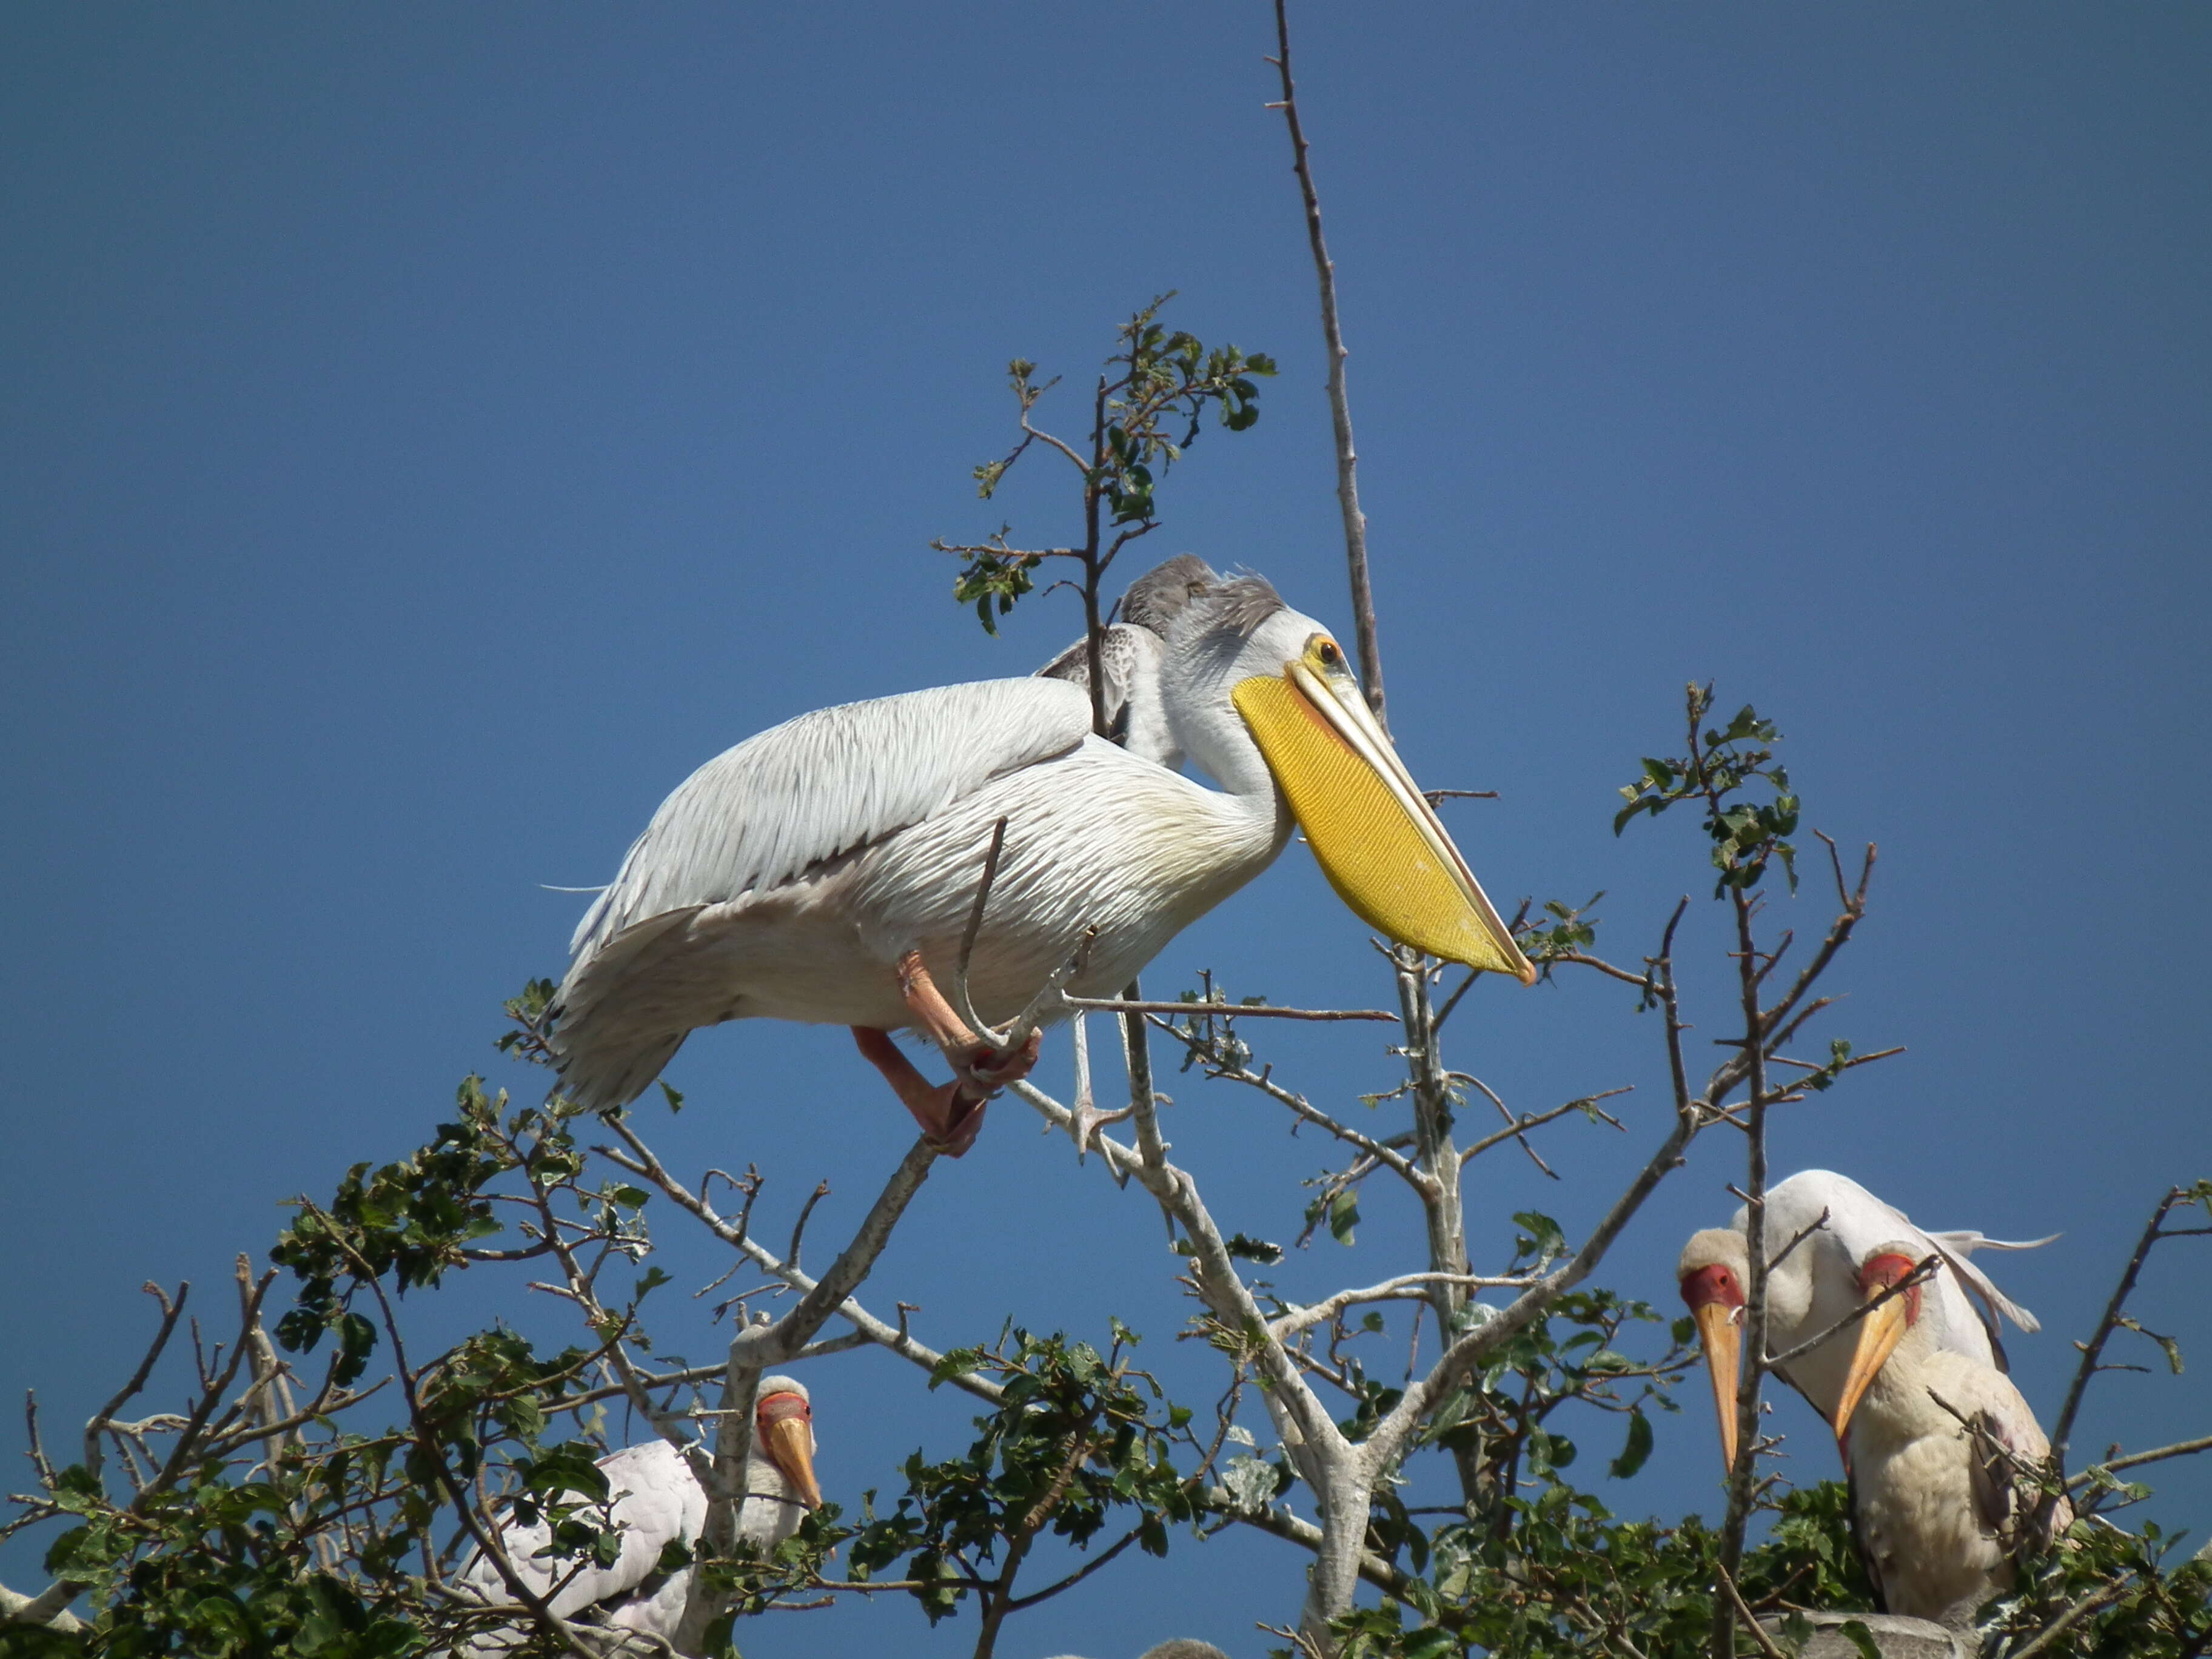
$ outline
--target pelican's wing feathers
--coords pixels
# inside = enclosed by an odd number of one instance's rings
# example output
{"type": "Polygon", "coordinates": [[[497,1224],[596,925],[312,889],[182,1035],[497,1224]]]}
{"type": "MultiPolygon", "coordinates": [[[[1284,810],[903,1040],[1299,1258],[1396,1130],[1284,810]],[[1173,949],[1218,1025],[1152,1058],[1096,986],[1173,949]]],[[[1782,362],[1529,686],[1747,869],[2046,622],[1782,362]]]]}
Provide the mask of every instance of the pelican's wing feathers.
{"type": "Polygon", "coordinates": [[[812,711],[748,739],[704,764],[672,793],[626,855],[617,878],[583,916],[570,946],[580,963],[639,922],[685,908],[719,903],[789,881],[806,870],[927,818],[994,778],[1078,746],[1089,731],[1088,696],[1065,679],[1031,678],[956,684],[812,711]]]}

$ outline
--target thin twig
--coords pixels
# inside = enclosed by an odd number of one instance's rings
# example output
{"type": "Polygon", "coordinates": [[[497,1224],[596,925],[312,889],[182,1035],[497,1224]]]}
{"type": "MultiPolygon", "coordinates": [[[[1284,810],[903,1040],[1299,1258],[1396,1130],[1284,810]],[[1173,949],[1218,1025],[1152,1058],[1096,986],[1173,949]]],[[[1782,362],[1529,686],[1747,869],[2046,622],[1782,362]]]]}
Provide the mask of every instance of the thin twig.
{"type": "Polygon", "coordinates": [[[1460,1001],[1481,975],[1479,969],[1470,969],[1465,977],[1438,1010],[1433,1012],[1430,1023],[1431,1034],[1440,1031],[1460,1001]]]}
{"type": "Polygon", "coordinates": [[[1625,1127],[1608,1114],[1595,1109],[1595,1101],[1632,1091],[1633,1085],[1624,1085],[1569,1102],[1543,1113],[1519,1116],[1507,1127],[1468,1146],[1459,1156],[1462,1165],[1481,1152],[1509,1139],[1521,1138],[1527,1130],[1543,1126],[1571,1112],[1587,1109],[1620,1131],[1625,1127]]]}
{"type": "Polygon", "coordinates": [[[1771,1659],[1788,1659],[1788,1656],[1768,1636],[1745,1601],[1727,1568],[1716,1563],[1717,1582],[1740,1619],[1744,1628],[1748,1631],[1763,1652],[1771,1659]]]}
{"type": "Polygon", "coordinates": [[[830,1193],[830,1184],[825,1180],[820,1182],[805,1202],[794,1224],[786,1260],[794,1270],[800,1266],[803,1233],[813,1210],[821,1199],[830,1193]]]}
{"type": "Polygon", "coordinates": [[[162,1308],[163,1318],[156,1334],[129,1381],[88,1421],[85,1435],[83,1467],[95,1476],[101,1468],[100,1433],[114,1419],[115,1413],[142,1390],[172,1336],[189,1295],[190,1282],[182,1282],[173,1302],[150,1279],[142,1287],[162,1308]]]}
{"type": "Polygon", "coordinates": [[[1932,1254],[1919,1262],[1911,1273],[1859,1304],[1821,1332],[1764,1361],[1764,1370],[1775,1370],[1818,1347],[1911,1288],[1933,1279],[1943,1262],[1940,1254],[1932,1254]]]}
{"type": "Polygon", "coordinates": [[[1291,68],[1285,0],[1274,0],[1278,52],[1272,61],[1279,72],[1282,108],[1288,127],[1317,277],[1328,367],[1328,392],[1335,446],[1338,489],[1362,682],[1371,710],[1386,726],[1384,688],[1365,540],[1366,522],[1358,503],[1356,455],[1344,369],[1348,353],[1342,338],[1333,264],[1324,240],[1320,205],[1310,167],[1308,144],[1299,117],[1291,68]]]}
{"type": "Polygon", "coordinates": [[[2212,1449],[2212,1435],[2149,1450],[2095,1462],[2067,1482],[2067,1490],[2072,1492],[2091,1483],[2100,1470],[2107,1474],[2152,1462],[2212,1449]]]}
{"type": "Polygon", "coordinates": [[[2100,1587],[2070,1605],[2031,1641],[2008,1656],[2008,1659],[2033,1659],[2034,1656],[2047,1651],[2081,1621],[2124,1595],[2136,1575],[2130,1572],[2116,1583],[2100,1587]]]}
{"type": "Polygon", "coordinates": [[[1003,815],[995,823],[981,878],[962,939],[954,988],[960,1000],[960,1010],[973,1031],[982,1032],[985,1029],[972,1004],[969,987],[972,956],[1001,856],[1008,819],[1003,815]]]}
{"type": "MultiPolygon", "coordinates": [[[[1305,1097],[1273,1082],[1267,1073],[1255,1073],[1243,1066],[1231,1068],[1208,1060],[1208,1074],[1255,1089],[1288,1109],[1296,1115],[1350,1145],[1389,1168],[1419,1189],[1429,1180],[1411,1161],[1390,1146],[1355,1129],[1312,1106],[1305,1097]]],[[[1163,1023],[1161,1029],[1200,1050],[1201,1060],[1206,1058],[1201,1048],[1182,1032],[1163,1023]]]]}
{"type": "Polygon", "coordinates": [[[1121,1014],[1188,1015],[1228,1018],[1272,1018],[1325,1022],[1353,1020],[1397,1023],[1398,1014],[1376,1010],[1307,1010],[1260,1005],[1230,1005],[1218,1003],[1146,1001],[1131,999],[1098,999],[1062,996],[1061,1003],[1074,1010],[1110,1012],[1121,1014]]]}
{"type": "Polygon", "coordinates": [[[2089,1379],[2098,1371],[2100,1355],[2110,1335],[2121,1323],[2125,1303],[2132,1292],[2148,1254],[2161,1237],[2161,1224],[2168,1213],[2191,1194],[2189,1189],[2175,1186],[2160,1201],[2126,1266],[2090,1341],[2081,1347],[2082,1357],[2065,1396],[2051,1438],[2051,1455],[2062,1471],[2075,1422],[2089,1379]]]}
{"type": "Polygon", "coordinates": [[[1269,1323],[1279,1338],[1285,1338],[1333,1317],[1352,1305],[1376,1301],[1396,1299],[1422,1300],[1421,1286],[1451,1285],[1472,1289],[1493,1288],[1526,1289],[1536,1281],[1528,1276],[1493,1277],[1436,1272],[1421,1272],[1401,1275],[1373,1285],[1339,1291],[1313,1304],[1295,1308],[1269,1323]]]}
{"type": "Polygon", "coordinates": [[[1812,1236],[1830,1224],[1831,1214],[1829,1208],[1825,1206],[1820,1215],[1795,1236],[1768,1263],[1769,1275],[1812,1236]]]}

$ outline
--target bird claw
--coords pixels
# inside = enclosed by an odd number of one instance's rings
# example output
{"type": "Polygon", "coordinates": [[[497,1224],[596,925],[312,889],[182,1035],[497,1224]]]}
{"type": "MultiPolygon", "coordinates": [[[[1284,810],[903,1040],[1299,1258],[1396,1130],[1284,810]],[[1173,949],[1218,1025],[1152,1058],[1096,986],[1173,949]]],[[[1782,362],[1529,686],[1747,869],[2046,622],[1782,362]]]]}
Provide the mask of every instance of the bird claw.
{"type": "Polygon", "coordinates": [[[1041,1035],[1033,1031],[1023,1047],[1005,1052],[981,1041],[958,1052],[947,1051],[957,1073],[956,1079],[936,1091],[942,1099],[939,1109],[942,1127],[927,1133],[927,1139],[945,1156],[958,1158],[972,1147],[980,1132],[988,1098],[1007,1085],[1024,1079],[1034,1067],[1041,1049],[1041,1035]]]}
{"type": "Polygon", "coordinates": [[[943,1086],[945,1098],[942,1128],[925,1132],[925,1139],[944,1156],[959,1159],[972,1148],[981,1131],[988,1099],[966,1093],[966,1085],[957,1081],[943,1086]]]}
{"type": "Polygon", "coordinates": [[[1133,1107],[1124,1107],[1111,1112],[1101,1111],[1086,1095],[1079,1098],[1070,1114],[1069,1132],[1076,1145],[1079,1164],[1084,1161],[1088,1152],[1095,1148],[1098,1133],[1107,1125],[1124,1121],[1133,1115],[1133,1107]]]}
{"type": "Polygon", "coordinates": [[[1025,1079],[1033,1069],[1041,1053],[1042,1034],[1033,1030],[1020,1048],[1005,1051],[982,1040],[962,1047],[957,1052],[947,1050],[947,1056],[962,1082],[986,1097],[1015,1082],[1025,1079]]]}

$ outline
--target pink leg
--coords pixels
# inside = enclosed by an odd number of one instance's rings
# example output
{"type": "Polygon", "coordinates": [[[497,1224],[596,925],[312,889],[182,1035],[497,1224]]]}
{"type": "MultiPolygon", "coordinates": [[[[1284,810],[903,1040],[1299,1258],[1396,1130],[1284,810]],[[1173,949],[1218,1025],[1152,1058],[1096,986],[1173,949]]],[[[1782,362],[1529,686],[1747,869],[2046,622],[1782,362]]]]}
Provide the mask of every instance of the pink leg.
{"type": "Polygon", "coordinates": [[[1021,1050],[1005,1054],[971,1031],[935,985],[918,951],[909,951],[900,961],[898,970],[902,995],[920,1028],[939,1045],[956,1070],[956,1079],[945,1085],[930,1085],[882,1030],[859,1026],[851,1028],[859,1049],[881,1073],[932,1142],[955,1158],[965,1154],[980,1131],[986,1101],[996,1090],[1028,1076],[1038,1056],[1042,1038],[1034,1031],[1021,1050]]]}
{"type": "Polygon", "coordinates": [[[935,985],[918,951],[908,952],[898,963],[902,994],[921,1028],[938,1043],[960,1077],[980,1091],[978,1097],[1028,1077],[1041,1050],[1041,1036],[1034,1031],[1021,1050],[1006,1055],[973,1033],[935,985]]]}
{"type": "Polygon", "coordinates": [[[851,1028],[859,1049],[881,1073],[931,1142],[952,1157],[961,1157],[972,1145],[981,1125],[984,1099],[959,1080],[933,1086],[902,1053],[888,1033],[878,1029],[857,1026],[851,1028]]]}

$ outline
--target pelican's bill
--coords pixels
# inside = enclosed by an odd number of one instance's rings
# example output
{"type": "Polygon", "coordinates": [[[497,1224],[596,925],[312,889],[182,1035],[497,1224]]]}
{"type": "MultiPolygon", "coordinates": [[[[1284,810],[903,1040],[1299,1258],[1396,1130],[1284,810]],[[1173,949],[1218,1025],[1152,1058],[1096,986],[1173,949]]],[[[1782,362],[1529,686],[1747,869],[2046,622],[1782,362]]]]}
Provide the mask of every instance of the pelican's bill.
{"type": "Polygon", "coordinates": [[[1303,660],[1293,660],[1281,676],[1255,675],[1236,684],[1231,696],[1334,889],[1356,915],[1391,938],[1439,957],[1534,983],[1535,974],[1346,675],[1331,676],[1303,660]]]}

